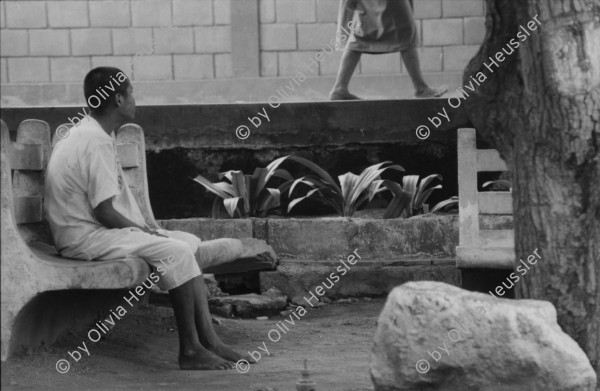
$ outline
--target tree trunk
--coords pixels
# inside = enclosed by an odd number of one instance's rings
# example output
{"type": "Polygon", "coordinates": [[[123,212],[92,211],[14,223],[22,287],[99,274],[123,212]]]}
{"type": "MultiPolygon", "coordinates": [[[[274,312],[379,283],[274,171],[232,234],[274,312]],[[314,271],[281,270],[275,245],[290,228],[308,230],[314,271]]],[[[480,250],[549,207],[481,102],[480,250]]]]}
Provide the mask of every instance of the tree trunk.
{"type": "Polygon", "coordinates": [[[517,289],[517,297],[550,300],[557,308],[559,325],[585,350],[600,380],[600,3],[596,0],[487,0],[486,40],[465,71],[464,80],[466,86],[479,71],[488,76],[472,94],[463,101],[469,116],[480,136],[500,151],[512,171],[515,236],[515,249],[519,258],[524,258],[538,248],[542,258],[523,278],[517,289]],[[526,30],[532,35],[528,36],[522,31],[536,15],[539,22],[535,31],[526,30]],[[520,44],[513,54],[508,55],[512,38],[520,44]],[[495,57],[497,52],[504,53],[503,63],[495,57]],[[516,37],[519,30],[524,34],[525,40],[516,37]],[[490,56],[498,63],[498,68],[490,62],[490,56]],[[491,70],[484,65],[492,65],[491,70]]]}

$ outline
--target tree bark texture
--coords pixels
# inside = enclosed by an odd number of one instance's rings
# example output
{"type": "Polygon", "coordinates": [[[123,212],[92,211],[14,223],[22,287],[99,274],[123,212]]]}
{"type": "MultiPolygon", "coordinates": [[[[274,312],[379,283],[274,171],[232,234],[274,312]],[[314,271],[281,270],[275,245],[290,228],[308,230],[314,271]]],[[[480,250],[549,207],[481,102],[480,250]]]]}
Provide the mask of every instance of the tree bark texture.
{"type": "Polygon", "coordinates": [[[600,380],[600,0],[487,0],[486,39],[479,51],[466,68],[464,76],[465,86],[479,71],[489,76],[464,102],[466,110],[479,135],[500,152],[512,171],[516,255],[524,259],[537,247],[543,258],[522,279],[517,288],[517,297],[548,300],[556,306],[559,324],[586,352],[600,380]],[[536,15],[539,22],[537,29],[523,40],[516,36],[536,15]],[[513,54],[507,56],[509,41],[515,37],[520,46],[513,54]],[[489,70],[490,56],[499,64],[489,70]],[[504,62],[494,58],[499,51],[504,54],[504,62]]]}

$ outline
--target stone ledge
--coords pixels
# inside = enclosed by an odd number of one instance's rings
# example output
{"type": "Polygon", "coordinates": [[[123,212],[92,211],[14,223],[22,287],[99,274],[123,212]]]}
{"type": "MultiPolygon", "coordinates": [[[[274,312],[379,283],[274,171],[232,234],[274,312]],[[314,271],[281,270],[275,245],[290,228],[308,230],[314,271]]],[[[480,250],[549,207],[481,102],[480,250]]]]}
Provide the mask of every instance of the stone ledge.
{"type": "MultiPolygon", "coordinates": [[[[229,104],[244,102],[267,102],[269,97],[274,94],[284,102],[302,102],[329,101],[328,94],[335,81],[335,75],[314,77],[307,75],[306,81],[292,91],[283,87],[292,81],[293,76],[269,77],[251,77],[247,78],[163,81],[133,81],[137,105],[149,105],[196,104],[200,105],[229,104]],[[277,95],[279,89],[284,90],[286,95],[277,95]]],[[[82,80],[77,82],[53,83],[3,83],[0,102],[1,107],[29,107],[74,106],[79,109],[84,103],[82,80]]],[[[412,99],[414,90],[411,81],[407,74],[396,73],[387,75],[355,75],[352,79],[353,92],[366,99],[412,99]]],[[[462,86],[462,72],[425,73],[426,80],[432,85],[447,85],[450,91],[462,86]]]]}
{"type": "Polygon", "coordinates": [[[407,256],[432,257],[455,257],[454,248],[458,242],[457,215],[449,216],[420,216],[409,219],[359,219],[337,218],[268,220],[268,233],[269,243],[280,257],[290,254],[297,258],[318,259],[340,258],[357,249],[363,258],[391,258],[407,256]]]}
{"type": "MultiPolygon", "coordinates": [[[[416,136],[415,129],[422,124],[428,124],[427,118],[449,106],[446,99],[409,99],[403,100],[340,101],[283,103],[275,109],[267,103],[137,106],[135,123],[144,129],[146,149],[155,152],[177,148],[229,150],[234,149],[246,149],[251,150],[349,145],[388,145],[392,143],[400,145],[421,145],[425,142],[416,136]],[[237,126],[247,126],[251,135],[244,141],[235,136],[237,126]],[[264,117],[258,117],[259,111],[264,117]]],[[[0,114],[11,130],[15,129],[22,120],[29,119],[39,119],[48,122],[53,130],[63,123],[78,122],[83,110],[81,106],[65,107],[47,107],[1,108],[0,114]]],[[[446,121],[438,128],[430,127],[432,132],[426,143],[440,143],[456,148],[456,128],[470,125],[465,113],[460,107],[452,111],[450,123],[446,121]]]]}
{"type": "MultiPolygon", "coordinates": [[[[417,258],[415,259],[370,259],[358,260],[357,266],[359,263],[361,267],[398,267],[421,266],[444,266],[449,265],[456,266],[456,260],[448,258],[428,259],[417,258]]],[[[339,260],[319,260],[301,259],[303,260],[295,259],[279,259],[279,265],[295,265],[293,264],[299,265],[306,264],[331,267],[340,265],[339,260]]]]}
{"type": "Polygon", "coordinates": [[[392,266],[383,266],[361,261],[350,267],[346,274],[342,276],[335,266],[316,264],[309,262],[287,262],[283,261],[278,267],[276,271],[260,272],[260,288],[262,293],[274,287],[290,298],[310,295],[309,291],[314,292],[315,288],[325,283],[331,286],[327,279],[334,272],[339,279],[331,289],[325,289],[324,297],[331,299],[345,297],[382,296],[390,292],[394,287],[409,281],[431,280],[443,282],[460,287],[461,281],[460,272],[454,265],[392,266]]]}
{"type": "Polygon", "coordinates": [[[244,273],[250,271],[267,270],[271,270],[275,269],[278,263],[276,254],[271,247],[263,240],[252,238],[242,238],[243,252],[240,258],[232,262],[225,263],[206,268],[205,272],[213,274],[229,274],[244,273]]]}
{"type": "MultiPolygon", "coordinates": [[[[164,228],[186,231],[197,235],[204,239],[212,239],[221,237],[240,238],[255,238],[265,240],[273,249],[279,259],[292,260],[306,260],[333,261],[345,257],[356,249],[363,259],[373,259],[378,261],[391,260],[398,262],[420,262],[424,261],[439,265],[448,264],[455,258],[455,248],[458,244],[458,215],[423,215],[407,219],[373,219],[330,217],[314,218],[285,218],[216,220],[208,218],[201,218],[166,220],[158,221],[164,228]]],[[[498,216],[486,215],[481,218],[481,226],[487,229],[512,229],[512,216],[498,216]]]]}

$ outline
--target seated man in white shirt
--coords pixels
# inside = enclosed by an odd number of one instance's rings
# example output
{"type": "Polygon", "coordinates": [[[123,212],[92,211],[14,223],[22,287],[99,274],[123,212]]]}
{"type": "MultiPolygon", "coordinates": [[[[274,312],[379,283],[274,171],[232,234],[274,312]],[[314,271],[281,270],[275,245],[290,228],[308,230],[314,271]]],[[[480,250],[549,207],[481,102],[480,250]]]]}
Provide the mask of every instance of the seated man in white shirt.
{"type": "Polygon", "coordinates": [[[223,343],[214,331],[208,307],[206,289],[195,255],[200,239],[188,233],[176,231],[152,230],[147,225],[125,179],[116,152],[114,133],[122,125],[134,119],[135,103],[132,86],[123,72],[116,68],[100,67],[89,72],[84,81],[84,94],[92,113],[69,131],[69,135],[56,144],[47,167],[45,185],[45,210],[57,250],[64,256],[84,260],[102,260],[124,258],[129,256],[142,258],[161,274],[152,273],[143,286],[149,289],[156,283],[161,289],[169,291],[179,332],[179,365],[181,369],[231,369],[238,360],[255,361],[251,358],[241,355],[223,343]]]}

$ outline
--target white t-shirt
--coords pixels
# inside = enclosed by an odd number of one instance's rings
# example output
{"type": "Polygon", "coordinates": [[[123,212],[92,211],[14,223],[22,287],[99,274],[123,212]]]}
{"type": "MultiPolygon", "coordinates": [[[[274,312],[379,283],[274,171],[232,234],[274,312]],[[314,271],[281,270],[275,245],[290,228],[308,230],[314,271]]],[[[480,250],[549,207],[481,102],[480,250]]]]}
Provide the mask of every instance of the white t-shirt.
{"type": "Polygon", "coordinates": [[[145,221],[125,179],[116,151],[114,132],[109,136],[95,119],[89,116],[82,119],[79,124],[70,129],[68,136],[55,145],[46,170],[44,204],[46,219],[49,223],[57,251],[82,245],[89,234],[99,229],[107,229],[94,216],[93,209],[102,202],[113,197],[113,208],[138,225],[145,226],[145,221]]]}

